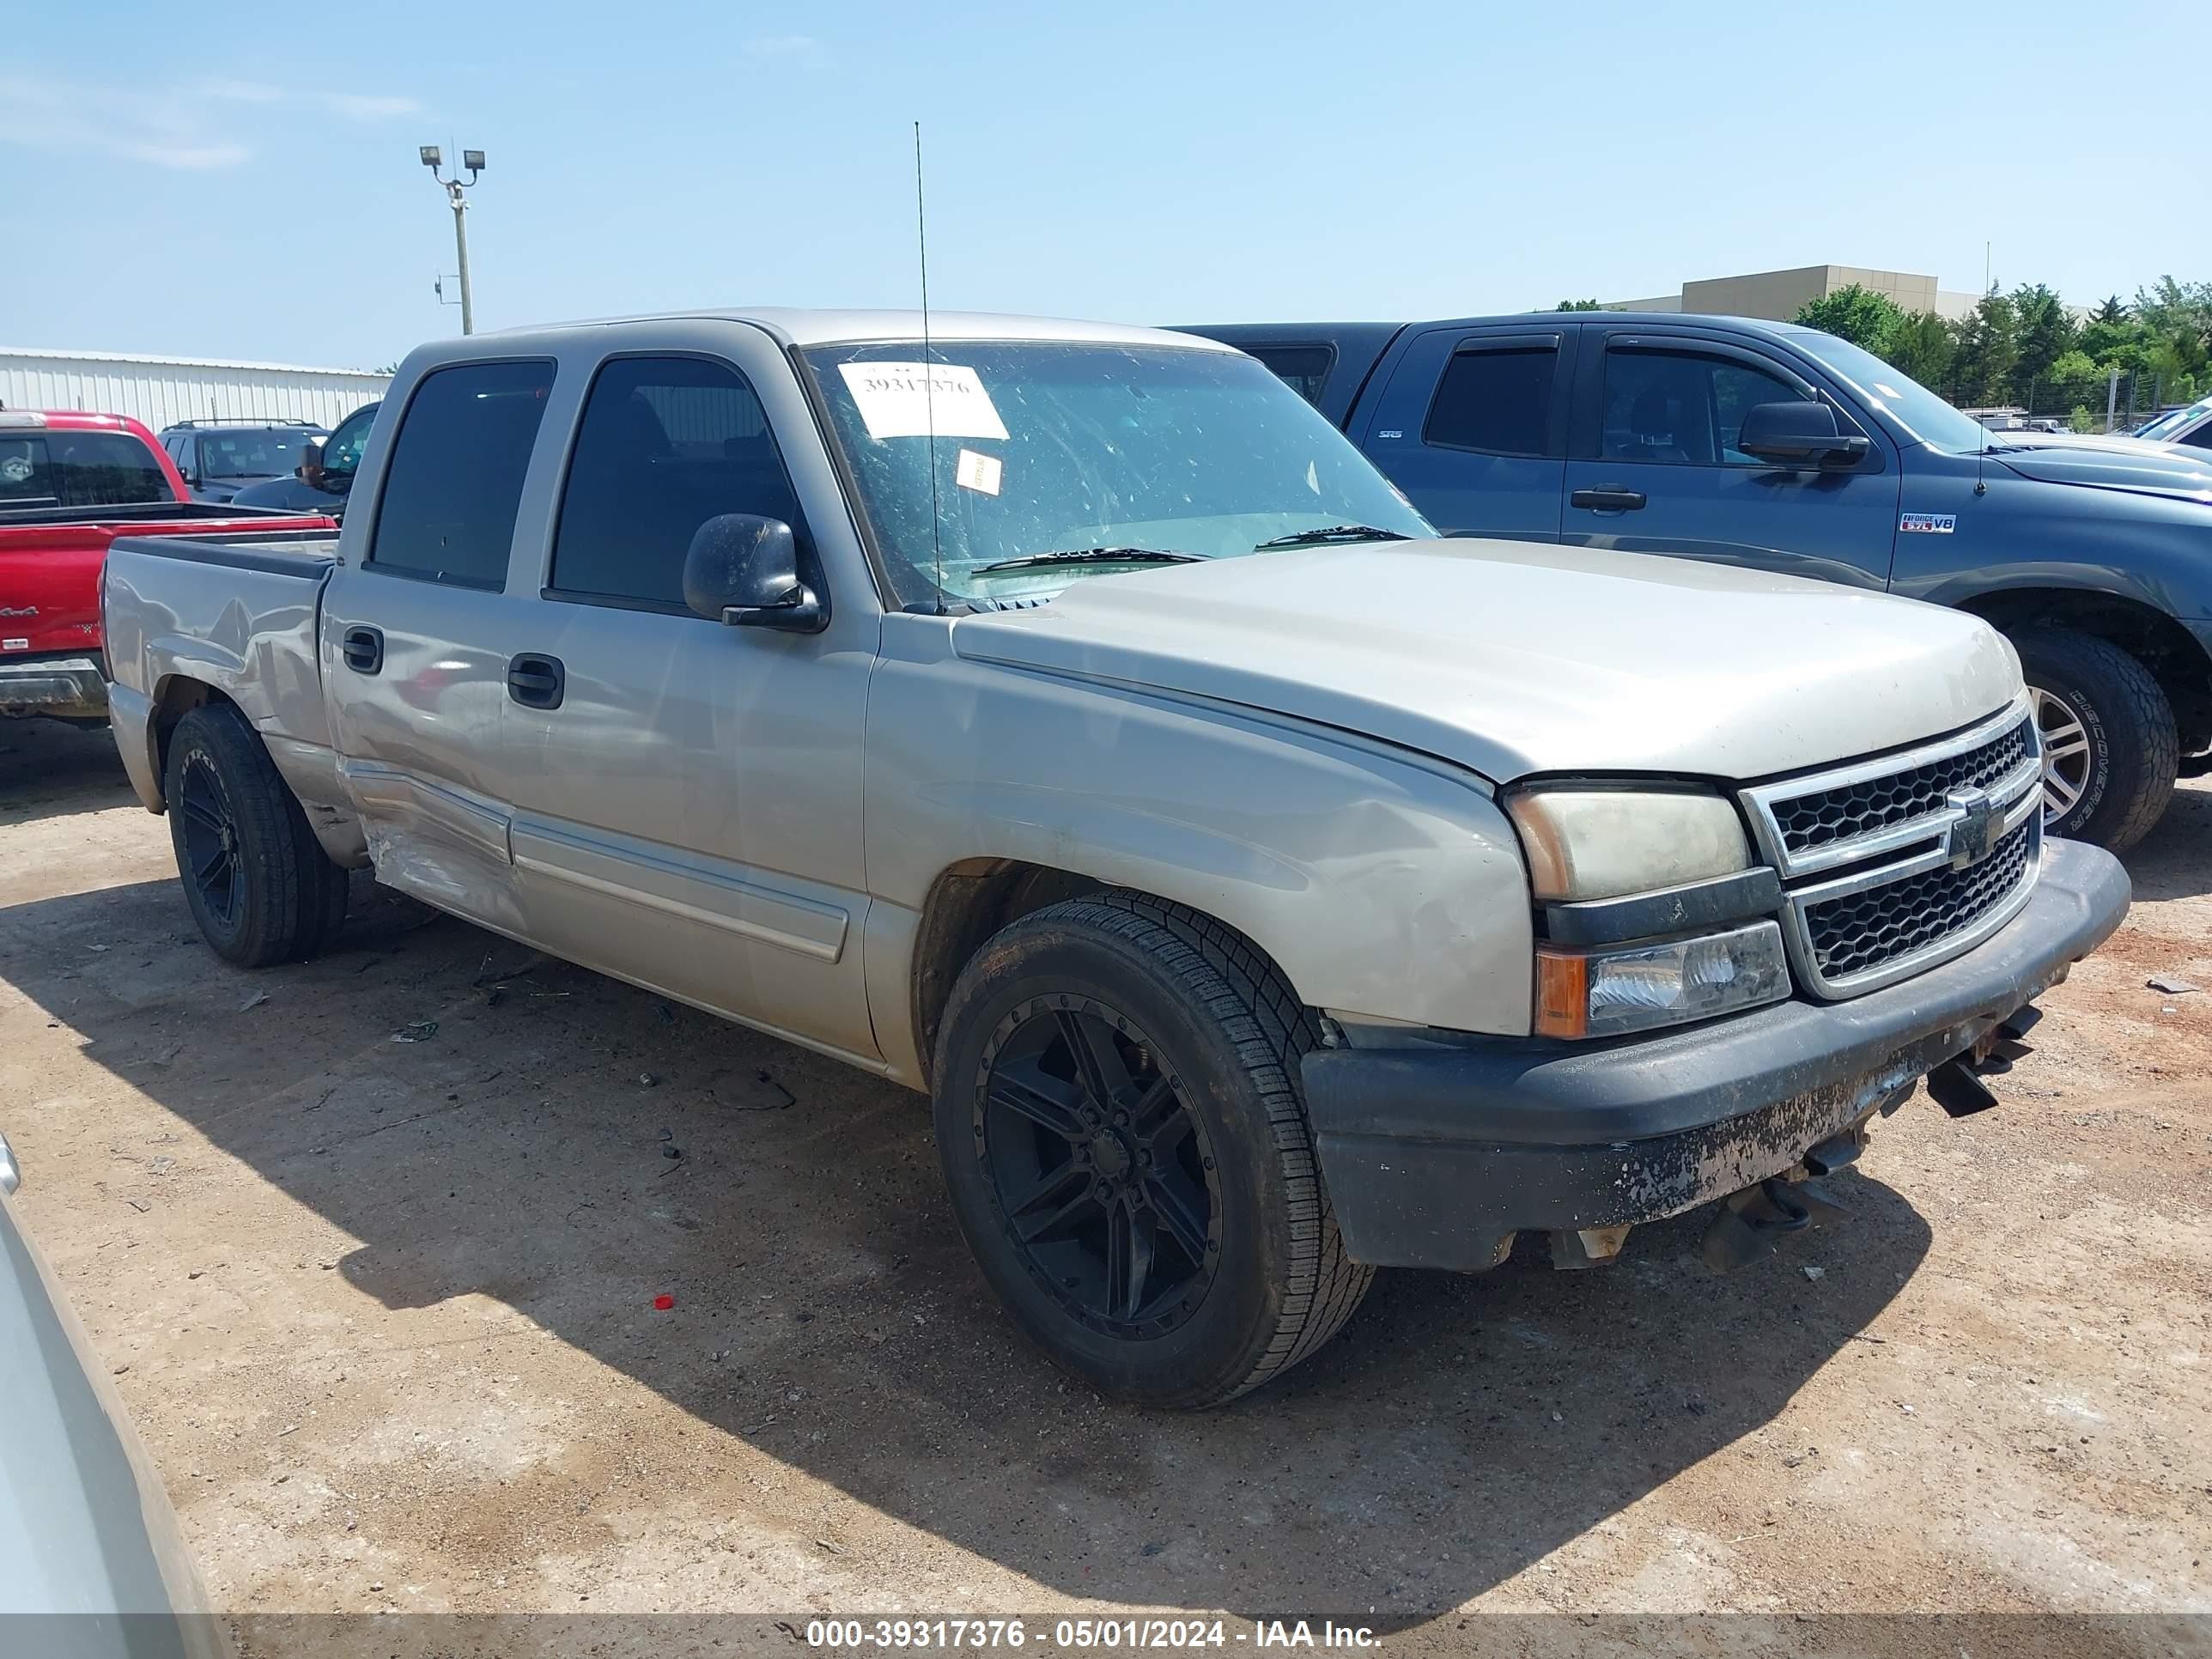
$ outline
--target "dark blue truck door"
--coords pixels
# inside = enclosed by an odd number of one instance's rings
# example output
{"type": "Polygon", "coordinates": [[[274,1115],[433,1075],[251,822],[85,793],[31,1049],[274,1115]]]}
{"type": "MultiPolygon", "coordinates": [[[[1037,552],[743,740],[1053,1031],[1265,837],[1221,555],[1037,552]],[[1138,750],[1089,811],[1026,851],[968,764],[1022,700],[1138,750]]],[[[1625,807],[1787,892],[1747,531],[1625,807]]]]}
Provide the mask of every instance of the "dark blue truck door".
{"type": "Polygon", "coordinates": [[[1472,329],[1462,324],[1411,331],[1381,370],[1349,422],[1350,436],[1446,535],[1494,535],[1552,541],[1559,538],[1577,330],[1574,326],[1472,329]]]}
{"type": "Polygon", "coordinates": [[[1897,455],[1881,431],[1786,359],[1705,332],[1587,327],[1576,389],[1562,533],[1568,543],[1755,567],[1877,589],[1888,584],[1899,508],[1901,473],[1897,455]],[[1816,399],[1835,408],[1839,428],[1869,438],[1869,453],[1849,470],[1830,471],[1769,465],[1733,447],[1745,410],[1762,402],[1816,399]]]}

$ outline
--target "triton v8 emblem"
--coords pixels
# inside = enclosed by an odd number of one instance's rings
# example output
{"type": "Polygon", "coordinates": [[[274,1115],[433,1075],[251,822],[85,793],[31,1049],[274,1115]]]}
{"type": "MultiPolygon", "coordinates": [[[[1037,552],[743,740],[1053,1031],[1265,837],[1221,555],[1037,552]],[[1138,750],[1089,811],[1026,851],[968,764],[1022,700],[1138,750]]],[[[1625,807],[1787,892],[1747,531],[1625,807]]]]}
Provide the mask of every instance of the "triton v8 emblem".
{"type": "Polygon", "coordinates": [[[2002,834],[2002,814],[1988,793],[1977,787],[1948,791],[1945,805],[1964,815],[1949,826],[1947,839],[1948,860],[1954,870],[1963,870],[1977,864],[1994,852],[2002,834]]]}

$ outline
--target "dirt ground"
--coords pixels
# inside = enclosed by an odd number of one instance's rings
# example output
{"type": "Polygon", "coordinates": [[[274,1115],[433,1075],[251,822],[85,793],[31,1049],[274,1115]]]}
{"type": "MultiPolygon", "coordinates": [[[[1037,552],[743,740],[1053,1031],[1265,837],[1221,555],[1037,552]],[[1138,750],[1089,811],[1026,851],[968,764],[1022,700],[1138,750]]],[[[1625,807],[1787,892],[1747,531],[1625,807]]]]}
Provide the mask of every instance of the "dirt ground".
{"type": "Polygon", "coordinates": [[[175,883],[165,824],[137,808],[104,733],[0,726],[0,1119],[27,1171],[19,1205],[90,1330],[161,1470],[215,1600],[228,1613],[732,1611],[811,1615],[1206,1607],[1246,1619],[1333,1612],[1389,1622],[1399,1650],[1448,1650],[1477,1613],[2212,1613],[2212,786],[2191,784],[2130,863],[2137,902],[2126,929],[2047,999],[2036,1053],[1998,1084],[2002,1109],[1953,1123],[1922,1096],[1884,1125],[1844,1193],[1856,1213],[1722,1279],[1697,1265],[1702,1213],[1638,1232],[1611,1270],[1567,1275],[1522,1258],[1488,1277],[1388,1274],[1336,1343],[1282,1383],[1206,1416],[1149,1415],[1103,1403],[1042,1362],[981,1291],[945,1208],[920,1097],[418,909],[361,879],[343,946],[312,964],[249,975],[202,947],[175,883]],[[2209,988],[2171,996],[2145,988],[2160,973],[2209,988]]]}

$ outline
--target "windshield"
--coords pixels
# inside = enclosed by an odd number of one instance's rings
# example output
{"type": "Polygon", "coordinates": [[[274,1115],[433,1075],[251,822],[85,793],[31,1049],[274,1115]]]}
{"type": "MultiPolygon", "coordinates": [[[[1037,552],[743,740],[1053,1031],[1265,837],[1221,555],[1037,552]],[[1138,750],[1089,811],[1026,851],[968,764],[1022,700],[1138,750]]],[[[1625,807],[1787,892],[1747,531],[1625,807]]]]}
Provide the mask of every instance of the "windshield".
{"type": "Polygon", "coordinates": [[[807,351],[899,604],[926,602],[942,595],[982,609],[1042,599],[1071,583],[1158,567],[1159,554],[1210,559],[1251,555],[1261,543],[1312,531],[1429,538],[1436,532],[1327,420],[1261,364],[1240,355],[1206,349],[1073,343],[933,343],[927,385],[919,342],[844,345],[807,351]],[[1031,564],[1047,553],[1083,556],[1031,564]],[[934,421],[935,478],[929,467],[934,421]]]}
{"type": "Polygon", "coordinates": [[[200,442],[201,474],[210,477],[276,477],[293,472],[300,464],[306,440],[323,435],[321,428],[295,428],[277,429],[246,429],[205,434],[200,442]]]}
{"type": "Polygon", "coordinates": [[[1811,330],[1792,330],[1790,340],[1839,375],[1865,398],[1874,403],[1916,440],[1939,452],[1959,455],[1976,454],[2007,446],[1981,424],[1883,361],[1856,345],[1831,335],[1811,330]]]}
{"type": "Polygon", "coordinates": [[[2148,440],[2161,440],[2189,425],[2200,417],[2212,413],[2212,398],[2207,398],[2185,407],[2168,411],[2137,428],[2133,435],[2148,440]]]}

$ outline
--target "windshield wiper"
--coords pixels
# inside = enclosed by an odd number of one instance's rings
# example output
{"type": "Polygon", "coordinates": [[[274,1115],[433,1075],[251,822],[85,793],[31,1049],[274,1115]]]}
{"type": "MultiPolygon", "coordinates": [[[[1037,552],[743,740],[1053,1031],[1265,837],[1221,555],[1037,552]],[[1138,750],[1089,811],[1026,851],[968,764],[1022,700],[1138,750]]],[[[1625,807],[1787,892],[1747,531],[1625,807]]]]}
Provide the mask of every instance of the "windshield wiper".
{"type": "Polygon", "coordinates": [[[1402,540],[1413,538],[1404,533],[1373,526],[1340,524],[1290,533],[1258,543],[1252,550],[1257,551],[1337,542],[1402,540]]]}
{"type": "Polygon", "coordinates": [[[1200,562],[1199,556],[1179,552],[1130,546],[1100,546],[1089,548],[1048,551],[1002,561],[979,567],[977,574],[1077,563],[1171,563],[1200,562]]]}

